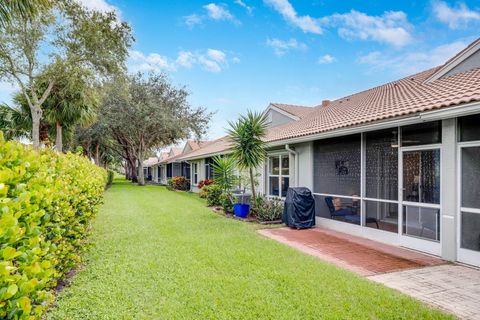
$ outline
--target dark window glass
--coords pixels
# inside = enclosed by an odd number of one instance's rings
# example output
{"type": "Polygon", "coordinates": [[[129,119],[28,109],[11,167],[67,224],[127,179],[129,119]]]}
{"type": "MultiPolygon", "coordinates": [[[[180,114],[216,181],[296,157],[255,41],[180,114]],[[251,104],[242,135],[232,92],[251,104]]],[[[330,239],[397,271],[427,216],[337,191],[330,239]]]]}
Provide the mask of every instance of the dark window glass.
{"type": "Polygon", "coordinates": [[[402,146],[410,146],[430,144],[441,143],[441,121],[436,121],[434,122],[430,122],[422,123],[406,126],[401,128],[402,132],[402,146]]]}
{"type": "Polygon", "coordinates": [[[398,204],[394,203],[387,203],[376,201],[365,201],[366,219],[366,227],[376,228],[394,233],[398,233],[398,204]]]}
{"type": "Polygon", "coordinates": [[[471,141],[480,140],[480,114],[468,116],[458,118],[458,124],[459,132],[458,137],[461,142],[467,141],[471,141]]]}
{"type": "Polygon", "coordinates": [[[480,251],[480,214],[463,212],[461,214],[461,247],[467,249],[476,251],[480,251]]]}
{"type": "Polygon", "coordinates": [[[438,149],[432,150],[409,151],[403,152],[403,197],[405,201],[440,204],[440,150],[438,149]]]}
{"type": "Polygon", "coordinates": [[[277,177],[269,177],[269,195],[274,196],[279,196],[279,178],[277,177]]]}
{"type": "Polygon", "coordinates": [[[352,135],[348,136],[316,141],[314,147],[314,191],[318,193],[322,193],[344,195],[350,196],[355,195],[360,195],[361,147],[361,142],[360,135],[352,135]]]}
{"type": "Polygon", "coordinates": [[[288,188],[289,188],[289,177],[283,177],[281,178],[282,182],[282,190],[281,195],[282,197],[286,197],[288,188]]]}
{"type": "Polygon", "coordinates": [[[466,147],[462,148],[461,155],[462,158],[461,163],[461,175],[462,185],[461,206],[463,207],[480,209],[480,147],[466,147]]]}
{"type": "Polygon", "coordinates": [[[398,128],[384,130],[366,133],[366,164],[365,168],[366,182],[366,197],[371,198],[394,200],[398,200],[398,128]]]}
{"type": "Polygon", "coordinates": [[[403,206],[403,234],[436,241],[440,241],[440,210],[438,209],[417,207],[413,206],[403,206]]]}

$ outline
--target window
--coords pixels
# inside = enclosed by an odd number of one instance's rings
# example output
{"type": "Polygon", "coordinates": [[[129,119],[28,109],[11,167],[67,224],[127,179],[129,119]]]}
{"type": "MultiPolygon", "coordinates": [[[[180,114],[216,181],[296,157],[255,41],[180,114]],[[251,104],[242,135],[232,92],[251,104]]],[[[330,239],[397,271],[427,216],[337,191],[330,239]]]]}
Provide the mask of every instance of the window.
{"type": "Polygon", "coordinates": [[[205,178],[208,179],[214,179],[213,165],[214,161],[212,158],[206,158],[205,161],[205,178]]]}
{"type": "Polygon", "coordinates": [[[458,137],[460,142],[475,141],[480,141],[480,114],[468,116],[458,118],[458,128],[459,132],[458,137]]]}
{"type": "Polygon", "coordinates": [[[193,178],[193,182],[195,185],[198,184],[198,163],[193,163],[192,166],[193,178]]]}
{"type": "Polygon", "coordinates": [[[285,155],[280,155],[270,156],[268,159],[268,176],[269,194],[270,196],[285,197],[289,186],[289,154],[285,155]]]}
{"type": "Polygon", "coordinates": [[[413,146],[420,145],[441,143],[441,121],[435,121],[433,122],[429,122],[416,124],[402,127],[402,146],[413,146]]]}

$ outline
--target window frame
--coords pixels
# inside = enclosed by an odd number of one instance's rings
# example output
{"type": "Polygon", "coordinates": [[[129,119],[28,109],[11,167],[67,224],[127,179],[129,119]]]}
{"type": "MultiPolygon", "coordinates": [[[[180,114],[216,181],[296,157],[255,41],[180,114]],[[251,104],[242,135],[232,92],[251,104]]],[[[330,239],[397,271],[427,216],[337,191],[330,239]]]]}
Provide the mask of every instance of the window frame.
{"type": "Polygon", "coordinates": [[[290,157],[289,153],[281,152],[283,153],[272,153],[267,156],[267,166],[266,170],[267,182],[267,188],[266,193],[267,197],[285,199],[285,196],[281,196],[282,184],[282,178],[289,178],[289,183],[288,188],[290,185],[290,157]],[[279,194],[275,195],[270,194],[270,178],[278,178],[279,194]],[[279,161],[279,174],[271,174],[270,159],[276,157],[279,161]],[[282,160],[285,156],[288,160],[288,175],[282,173],[282,169],[284,169],[282,165],[282,160]]]}

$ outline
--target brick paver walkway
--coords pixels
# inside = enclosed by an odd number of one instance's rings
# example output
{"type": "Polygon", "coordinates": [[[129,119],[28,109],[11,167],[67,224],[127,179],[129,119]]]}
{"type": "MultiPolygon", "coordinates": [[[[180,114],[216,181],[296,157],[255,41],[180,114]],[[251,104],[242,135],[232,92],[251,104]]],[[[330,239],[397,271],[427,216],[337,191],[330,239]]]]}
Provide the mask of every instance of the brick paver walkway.
{"type": "Polygon", "coordinates": [[[480,270],[452,264],[444,265],[420,269],[416,269],[371,276],[369,279],[378,282],[435,306],[457,315],[460,319],[480,319],[480,270]]]}
{"type": "Polygon", "coordinates": [[[276,229],[267,229],[258,231],[263,235],[289,245],[302,251],[310,254],[364,276],[369,276],[377,274],[427,266],[436,265],[444,263],[442,260],[398,247],[388,245],[358,237],[353,236],[321,228],[317,228],[302,230],[298,230],[287,228],[278,228],[276,229]]]}

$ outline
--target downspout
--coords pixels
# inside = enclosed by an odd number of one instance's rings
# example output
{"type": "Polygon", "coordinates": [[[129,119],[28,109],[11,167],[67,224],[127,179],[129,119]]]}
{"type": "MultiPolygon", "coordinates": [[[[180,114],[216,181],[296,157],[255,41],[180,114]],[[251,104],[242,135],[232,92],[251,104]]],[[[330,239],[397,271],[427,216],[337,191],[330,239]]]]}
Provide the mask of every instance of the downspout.
{"type": "Polygon", "coordinates": [[[299,185],[299,152],[295,151],[295,150],[290,148],[289,144],[286,144],[285,146],[285,150],[287,150],[290,154],[294,155],[295,163],[294,173],[295,177],[294,182],[295,180],[295,187],[298,187],[299,185]]]}

